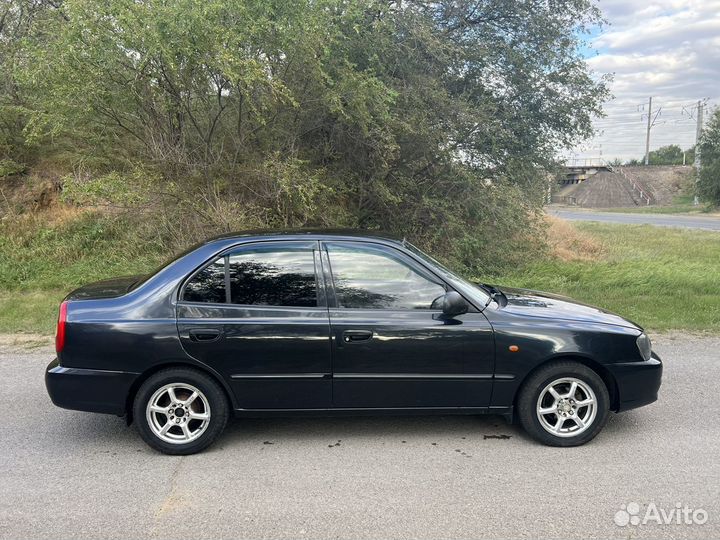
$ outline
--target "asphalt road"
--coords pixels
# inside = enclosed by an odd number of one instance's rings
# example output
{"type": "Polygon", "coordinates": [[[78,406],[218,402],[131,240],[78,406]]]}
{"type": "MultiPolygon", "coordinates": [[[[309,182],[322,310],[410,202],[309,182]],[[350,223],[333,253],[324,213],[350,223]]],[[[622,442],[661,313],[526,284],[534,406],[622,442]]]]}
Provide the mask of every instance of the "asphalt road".
{"type": "Polygon", "coordinates": [[[720,231],[720,218],[712,217],[663,214],[625,213],[555,209],[548,209],[547,213],[567,220],[592,221],[610,223],[633,224],[646,224],[659,226],[676,227],[720,231]]]}
{"type": "Polygon", "coordinates": [[[604,431],[590,445],[569,449],[546,448],[531,441],[518,427],[506,425],[499,417],[448,417],[236,420],[217,444],[201,455],[169,458],[150,450],[121,418],[59,410],[52,405],[43,388],[43,370],[52,353],[47,349],[24,351],[0,349],[0,538],[499,538],[503,537],[682,538],[720,537],[720,400],[718,396],[720,338],[664,338],[656,339],[656,349],[665,359],[665,375],[660,400],[649,407],[612,416],[604,431]],[[667,513],[680,504],[707,512],[706,524],[674,524],[616,525],[613,519],[623,504],[639,503],[641,517],[650,503],[667,513]]]}

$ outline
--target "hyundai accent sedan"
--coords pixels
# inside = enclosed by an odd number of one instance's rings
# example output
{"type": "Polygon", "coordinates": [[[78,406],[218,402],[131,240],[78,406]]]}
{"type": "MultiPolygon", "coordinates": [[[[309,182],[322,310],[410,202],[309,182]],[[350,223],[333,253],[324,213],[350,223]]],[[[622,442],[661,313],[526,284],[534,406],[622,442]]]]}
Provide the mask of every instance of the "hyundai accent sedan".
{"type": "Polygon", "coordinates": [[[405,241],[377,234],[348,231],[243,232],[214,238],[186,252],[150,276],[113,279],[84,286],[69,294],[60,306],[56,337],[57,358],[46,369],[46,386],[53,403],[64,408],[125,416],[150,446],[167,454],[190,454],[202,450],[219,437],[231,416],[386,414],[495,414],[518,420],[534,439],[552,446],[575,446],[588,442],[600,432],[610,414],[655,402],[661,382],[662,364],[642,328],[620,316],[552,294],[470,283],[405,241]]]}

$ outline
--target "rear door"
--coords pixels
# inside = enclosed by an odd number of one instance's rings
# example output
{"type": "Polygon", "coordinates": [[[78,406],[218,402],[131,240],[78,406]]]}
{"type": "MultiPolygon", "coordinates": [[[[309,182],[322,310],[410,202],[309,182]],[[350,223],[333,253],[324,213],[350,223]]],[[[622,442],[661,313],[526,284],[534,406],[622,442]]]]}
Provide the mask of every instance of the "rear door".
{"type": "Polygon", "coordinates": [[[372,242],[328,242],[323,243],[322,261],[326,272],[333,355],[333,405],[342,408],[407,408],[484,407],[490,404],[494,366],[494,341],[492,329],[484,315],[474,308],[466,314],[444,321],[439,310],[431,308],[434,300],[446,293],[448,286],[426,267],[396,248],[372,242]]]}
{"type": "Polygon", "coordinates": [[[194,274],[183,287],[177,310],[177,322],[180,339],[187,353],[217,370],[229,380],[241,409],[267,409],[326,408],[331,406],[331,372],[329,322],[325,298],[325,291],[316,241],[265,241],[240,246],[230,250],[194,274]]]}

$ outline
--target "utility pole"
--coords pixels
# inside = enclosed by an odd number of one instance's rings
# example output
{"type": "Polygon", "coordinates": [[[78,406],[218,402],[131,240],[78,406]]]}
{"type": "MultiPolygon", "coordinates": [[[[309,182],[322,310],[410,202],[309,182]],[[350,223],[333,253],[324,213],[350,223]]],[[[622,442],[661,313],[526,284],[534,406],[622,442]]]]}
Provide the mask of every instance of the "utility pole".
{"type": "Polygon", "coordinates": [[[699,203],[699,199],[697,193],[697,185],[699,178],[701,163],[700,138],[701,138],[703,123],[703,111],[704,105],[702,100],[698,100],[697,105],[697,115],[696,138],[695,145],[694,166],[696,170],[696,193],[694,197],[694,204],[696,207],[699,203]]]}
{"type": "Polygon", "coordinates": [[[645,165],[649,165],[650,138],[650,131],[652,126],[651,121],[652,123],[651,115],[652,117],[652,95],[649,99],[647,117],[648,115],[647,122],[646,142],[645,165]]]}
{"type": "Polygon", "coordinates": [[[694,165],[697,171],[699,172],[701,165],[701,161],[700,150],[699,145],[702,132],[703,122],[703,114],[704,104],[700,99],[697,104],[697,118],[696,133],[695,148],[694,165]]]}
{"type": "Polygon", "coordinates": [[[650,95],[648,103],[647,120],[646,143],[645,161],[645,165],[649,165],[650,141],[650,133],[652,128],[656,125],[658,117],[661,115],[662,110],[662,106],[657,109],[653,115],[652,103],[654,99],[650,95]]]}

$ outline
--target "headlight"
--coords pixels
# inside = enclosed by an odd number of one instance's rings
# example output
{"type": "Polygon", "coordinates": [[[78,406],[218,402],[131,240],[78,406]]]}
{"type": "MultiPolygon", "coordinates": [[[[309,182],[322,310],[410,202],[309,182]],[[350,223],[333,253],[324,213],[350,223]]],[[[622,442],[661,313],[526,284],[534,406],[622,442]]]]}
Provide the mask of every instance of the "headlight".
{"type": "Polygon", "coordinates": [[[648,336],[644,333],[637,337],[636,341],[638,349],[643,359],[646,361],[650,360],[652,352],[652,347],[651,342],[648,336]]]}

